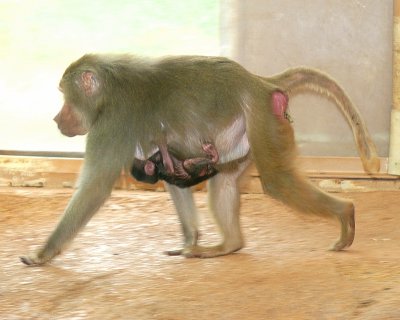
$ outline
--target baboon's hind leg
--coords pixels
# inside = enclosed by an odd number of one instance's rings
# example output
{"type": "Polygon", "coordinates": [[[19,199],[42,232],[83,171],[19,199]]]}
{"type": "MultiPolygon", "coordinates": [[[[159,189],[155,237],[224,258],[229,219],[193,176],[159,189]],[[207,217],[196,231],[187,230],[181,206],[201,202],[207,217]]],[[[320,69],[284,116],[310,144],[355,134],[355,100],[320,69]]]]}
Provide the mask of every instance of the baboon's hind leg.
{"type": "MultiPolygon", "coordinates": [[[[338,219],[341,225],[340,239],[333,245],[332,250],[341,250],[351,245],[354,239],[355,230],[354,207],[351,201],[337,198],[324,192],[316,187],[296,170],[296,148],[293,129],[289,122],[271,114],[271,109],[278,108],[283,100],[283,110],[287,101],[281,99],[277,103],[273,98],[269,105],[255,104],[256,112],[248,112],[247,132],[255,164],[259,172],[264,191],[273,197],[287,204],[291,207],[301,212],[324,216],[338,219]]],[[[279,97],[285,98],[278,93],[273,92],[279,97]]]]}
{"type": "Polygon", "coordinates": [[[338,198],[324,192],[316,187],[295,171],[287,170],[284,172],[278,173],[274,173],[273,178],[269,179],[271,182],[264,185],[265,191],[300,212],[336,218],[340,222],[341,228],[340,236],[336,243],[332,246],[332,250],[338,251],[350,246],[353,242],[355,234],[355,223],[354,206],[352,202],[348,200],[338,198]]]}
{"type": "Polygon", "coordinates": [[[213,246],[204,246],[196,245],[185,250],[183,254],[187,257],[209,258],[229,254],[239,250],[243,247],[244,243],[241,231],[239,210],[240,208],[240,195],[238,183],[238,179],[249,165],[250,161],[246,160],[237,165],[233,170],[223,170],[215,176],[209,180],[208,188],[209,202],[209,208],[221,233],[222,241],[220,244],[213,246]]]}

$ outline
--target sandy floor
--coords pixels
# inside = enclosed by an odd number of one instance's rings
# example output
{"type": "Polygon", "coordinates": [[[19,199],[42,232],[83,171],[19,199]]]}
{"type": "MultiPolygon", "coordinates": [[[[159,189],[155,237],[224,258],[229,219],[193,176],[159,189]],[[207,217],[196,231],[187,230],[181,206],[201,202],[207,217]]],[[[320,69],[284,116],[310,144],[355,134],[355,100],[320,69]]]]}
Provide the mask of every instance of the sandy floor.
{"type": "MultiPolygon", "coordinates": [[[[26,267],[20,263],[18,257],[42,243],[53,228],[72,192],[68,190],[59,190],[2,188],[0,194],[0,319],[7,319],[220,319],[400,319],[400,192],[345,193],[340,196],[355,199],[357,211],[357,228],[355,244],[347,251],[338,253],[326,251],[338,235],[338,226],[327,221],[294,215],[286,207],[261,195],[242,195],[242,223],[247,246],[238,253],[225,257],[201,260],[164,256],[163,251],[180,246],[181,237],[178,222],[167,193],[115,191],[112,197],[75,240],[64,254],[56,258],[51,264],[41,267],[26,267]]],[[[197,193],[196,198],[202,217],[202,236],[206,244],[218,241],[215,230],[207,214],[205,193],[197,193]]]]}

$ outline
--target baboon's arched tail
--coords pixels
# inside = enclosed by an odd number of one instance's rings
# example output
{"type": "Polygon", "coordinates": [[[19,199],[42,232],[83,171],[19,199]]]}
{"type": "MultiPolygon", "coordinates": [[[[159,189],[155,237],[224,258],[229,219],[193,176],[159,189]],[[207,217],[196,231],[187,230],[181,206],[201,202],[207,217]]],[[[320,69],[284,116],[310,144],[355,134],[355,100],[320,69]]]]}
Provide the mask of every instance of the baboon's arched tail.
{"type": "Polygon", "coordinates": [[[358,110],[344,91],[334,79],[323,73],[313,69],[300,67],[298,68],[293,68],[269,78],[263,78],[264,80],[274,84],[287,93],[289,97],[302,92],[314,92],[322,95],[334,101],[346,118],[352,129],[353,133],[365,171],[369,173],[379,172],[380,164],[375,145],[372,140],[365,124],[358,110]]]}

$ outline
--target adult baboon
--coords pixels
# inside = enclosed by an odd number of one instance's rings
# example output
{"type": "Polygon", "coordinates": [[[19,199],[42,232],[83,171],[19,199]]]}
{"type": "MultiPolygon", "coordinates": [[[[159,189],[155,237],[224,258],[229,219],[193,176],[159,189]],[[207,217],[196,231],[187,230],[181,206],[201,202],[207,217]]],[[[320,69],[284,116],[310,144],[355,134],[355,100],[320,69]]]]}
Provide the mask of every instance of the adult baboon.
{"type": "Polygon", "coordinates": [[[135,158],[147,159],[156,152],[167,146],[178,152],[177,159],[188,159],[202,157],[204,143],[211,143],[218,152],[219,160],[214,166],[219,173],[209,180],[209,205],[224,239],[219,245],[208,247],[198,245],[198,229],[196,211],[190,189],[168,185],[182,224],[184,243],[182,250],[170,252],[190,257],[212,257],[227,254],[242,249],[243,241],[239,221],[239,193],[237,180],[253,160],[260,174],[263,189],[271,196],[302,212],[337,218],[341,226],[340,238],[333,246],[333,250],[340,250],[352,245],[355,230],[354,207],[351,201],[339,199],[321,191],[306,180],[296,169],[296,150],[292,127],[285,116],[288,100],[295,93],[306,90],[322,94],[334,100],[351,125],[364,167],[369,172],[379,171],[379,160],[372,142],[360,114],[340,87],[334,80],[318,71],[305,68],[295,68],[269,78],[262,77],[252,74],[236,63],[226,58],[190,56],[169,57],[158,60],[141,59],[128,55],[104,55],[88,54],[70,65],[61,79],[60,86],[66,102],[55,119],[62,133],[69,136],[88,132],[84,165],[77,188],[59,224],[44,245],[34,254],[20,258],[24,263],[29,265],[45,263],[61,252],[63,248],[91,218],[108,197],[123,167],[131,167],[135,158]]]}

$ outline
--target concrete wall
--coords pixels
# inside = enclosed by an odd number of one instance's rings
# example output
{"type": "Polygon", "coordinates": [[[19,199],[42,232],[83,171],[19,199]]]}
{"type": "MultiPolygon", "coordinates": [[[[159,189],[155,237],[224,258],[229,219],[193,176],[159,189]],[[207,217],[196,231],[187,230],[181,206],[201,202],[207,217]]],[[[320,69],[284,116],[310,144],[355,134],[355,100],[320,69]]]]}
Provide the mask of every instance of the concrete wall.
{"type": "MultiPolygon", "coordinates": [[[[233,58],[254,73],[267,76],[280,72],[289,67],[301,65],[314,67],[323,70],[335,78],[345,89],[360,110],[377,145],[380,156],[388,156],[390,114],[392,91],[392,8],[393,4],[391,0],[262,0],[223,0],[221,4],[222,19],[221,30],[222,54],[233,58]]],[[[310,95],[295,96],[290,102],[290,112],[294,120],[295,131],[301,154],[320,156],[357,156],[351,131],[341,114],[332,103],[323,98],[310,95]]]]}

